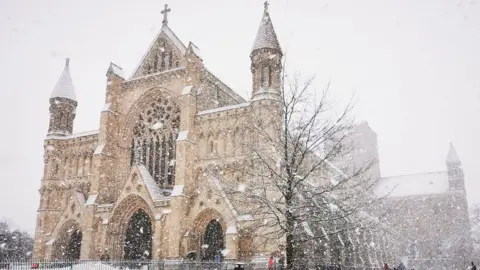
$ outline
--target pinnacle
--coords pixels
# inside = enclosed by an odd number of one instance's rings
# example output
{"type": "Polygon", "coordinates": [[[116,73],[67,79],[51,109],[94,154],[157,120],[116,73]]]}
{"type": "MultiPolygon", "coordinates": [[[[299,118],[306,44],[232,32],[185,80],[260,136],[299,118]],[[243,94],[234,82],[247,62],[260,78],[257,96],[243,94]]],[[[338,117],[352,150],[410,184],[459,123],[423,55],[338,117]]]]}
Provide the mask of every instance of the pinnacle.
{"type": "Polygon", "coordinates": [[[270,16],[268,10],[268,3],[266,2],[263,16],[255,39],[254,44],[252,48],[252,52],[258,49],[266,48],[275,49],[281,51],[281,50],[270,16]]]}
{"type": "Polygon", "coordinates": [[[461,161],[457,154],[457,153],[452,143],[450,143],[450,146],[449,151],[446,158],[446,163],[451,164],[455,163],[457,164],[461,164],[461,161]]]}
{"type": "Polygon", "coordinates": [[[66,57],[66,60],[64,68],[58,81],[51,95],[51,98],[59,97],[64,98],[70,99],[71,100],[76,101],[76,97],[72,80],[70,72],[69,65],[70,59],[66,57]]]}

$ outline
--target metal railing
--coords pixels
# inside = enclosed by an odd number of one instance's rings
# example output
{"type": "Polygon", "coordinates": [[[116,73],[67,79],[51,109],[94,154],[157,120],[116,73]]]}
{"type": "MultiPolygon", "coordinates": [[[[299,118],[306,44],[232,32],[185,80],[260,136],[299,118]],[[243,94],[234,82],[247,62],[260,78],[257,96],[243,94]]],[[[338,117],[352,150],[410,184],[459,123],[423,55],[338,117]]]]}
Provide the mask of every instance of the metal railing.
{"type": "MultiPolygon", "coordinates": [[[[267,269],[266,263],[248,263],[227,261],[221,262],[201,262],[179,261],[109,261],[89,260],[67,261],[38,261],[33,260],[29,261],[13,262],[4,261],[0,261],[0,269],[39,269],[62,270],[86,270],[84,269],[99,270],[135,269],[144,270],[254,270],[267,269]]],[[[315,264],[310,264],[308,265],[301,265],[294,268],[296,270],[374,270],[382,270],[379,266],[378,268],[355,266],[346,266],[315,264]]],[[[284,270],[283,266],[277,264],[274,270],[284,270]]]]}

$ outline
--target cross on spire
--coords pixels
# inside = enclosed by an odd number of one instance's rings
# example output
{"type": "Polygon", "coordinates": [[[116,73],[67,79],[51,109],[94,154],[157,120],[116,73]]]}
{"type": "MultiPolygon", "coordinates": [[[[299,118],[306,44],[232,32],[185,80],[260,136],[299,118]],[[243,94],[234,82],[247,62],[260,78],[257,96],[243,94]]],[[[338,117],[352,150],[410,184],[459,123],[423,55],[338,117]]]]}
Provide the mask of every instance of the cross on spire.
{"type": "Polygon", "coordinates": [[[163,14],[163,19],[162,23],[164,27],[165,26],[168,24],[168,12],[171,12],[171,10],[172,9],[168,8],[168,4],[165,4],[164,8],[165,9],[161,11],[161,14],[163,14]]]}
{"type": "Polygon", "coordinates": [[[264,12],[265,14],[268,13],[268,8],[269,4],[268,1],[265,1],[264,4],[264,12]]]}

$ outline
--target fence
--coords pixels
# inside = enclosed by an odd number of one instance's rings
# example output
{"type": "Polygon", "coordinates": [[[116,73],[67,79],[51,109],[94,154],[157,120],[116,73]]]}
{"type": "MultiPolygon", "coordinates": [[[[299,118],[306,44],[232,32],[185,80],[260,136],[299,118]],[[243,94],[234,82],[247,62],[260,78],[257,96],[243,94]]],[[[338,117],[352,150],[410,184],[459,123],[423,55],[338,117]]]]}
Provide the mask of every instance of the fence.
{"type": "MultiPolygon", "coordinates": [[[[222,262],[217,263],[213,262],[198,262],[176,261],[97,261],[81,260],[79,261],[64,262],[58,261],[35,261],[13,262],[0,262],[0,269],[39,269],[62,270],[87,270],[85,269],[98,270],[136,269],[143,270],[254,270],[267,269],[266,264],[262,263],[252,263],[222,262]]],[[[382,268],[349,267],[347,266],[321,265],[316,265],[312,264],[298,266],[294,269],[303,270],[379,270],[382,268]]],[[[283,270],[283,266],[277,265],[276,270],[283,270]]]]}

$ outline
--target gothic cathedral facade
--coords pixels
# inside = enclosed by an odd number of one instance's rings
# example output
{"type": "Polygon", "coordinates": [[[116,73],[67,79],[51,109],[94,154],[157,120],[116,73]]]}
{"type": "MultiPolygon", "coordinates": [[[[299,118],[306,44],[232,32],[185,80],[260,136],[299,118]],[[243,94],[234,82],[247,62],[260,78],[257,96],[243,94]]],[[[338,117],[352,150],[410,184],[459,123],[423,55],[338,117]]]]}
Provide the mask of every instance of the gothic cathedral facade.
{"type": "MultiPolygon", "coordinates": [[[[227,199],[214,192],[210,172],[221,162],[227,164],[242,159],[242,144],[254,136],[248,128],[250,121],[262,118],[267,123],[280,117],[280,80],[282,53],[266,5],[250,56],[253,88],[251,101],[246,101],[206,69],[197,47],[191,41],[186,47],[170,28],[167,19],[169,9],[165,5],[163,25],[130,78],[125,77],[121,68],[111,62],[106,75],[107,82],[104,108],[101,112],[100,128],[96,131],[72,134],[77,103],[68,60],[50,99],[50,120],[47,137],[44,142],[44,171],[40,189],[41,197],[36,224],[34,251],[34,259],[59,260],[108,258],[114,260],[155,259],[178,259],[188,257],[209,260],[220,254],[225,259],[249,258],[256,254],[269,254],[275,251],[275,246],[255,245],[256,239],[241,229],[246,220],[227,199]]],[[[229,175],[237,181],[249,181],[241,175],[229,175]]]]}

